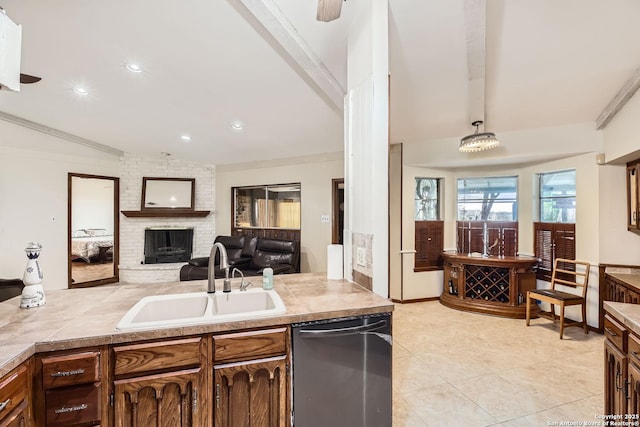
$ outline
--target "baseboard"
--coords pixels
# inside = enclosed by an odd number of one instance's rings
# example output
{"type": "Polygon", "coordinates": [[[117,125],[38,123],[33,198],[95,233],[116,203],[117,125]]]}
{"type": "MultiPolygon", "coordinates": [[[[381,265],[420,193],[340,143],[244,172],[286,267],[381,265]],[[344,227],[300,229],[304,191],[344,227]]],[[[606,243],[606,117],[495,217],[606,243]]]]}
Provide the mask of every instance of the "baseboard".
{"type": "Polygon", "coordinates": [[[397,303],[403,304],[408,303],[427,302],[428,301],[436,301],[440,299],[439,297],[429,297],[427,298],[422,298],[406,300],[391,299],[392,302],[397,303]]]}

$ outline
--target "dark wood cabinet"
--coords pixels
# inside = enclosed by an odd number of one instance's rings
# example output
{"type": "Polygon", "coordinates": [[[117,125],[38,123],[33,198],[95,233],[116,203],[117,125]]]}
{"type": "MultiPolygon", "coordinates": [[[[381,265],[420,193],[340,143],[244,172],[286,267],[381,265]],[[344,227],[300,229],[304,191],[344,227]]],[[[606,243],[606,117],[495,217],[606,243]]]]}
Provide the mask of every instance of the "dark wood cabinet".
{"type": "Polygon", "coordinates": [[[284,327],[269,330],[253,331],[213,336],[214,356],[214,388],[213,393],[214,427],[232,427],[236,426],[253,427],[285,427],[290,423],[289,396],[289,329],[284,327]]]}
{"type": "Polygon", "coordinates": [[[636,233],[640,233],[640,209],[639,186],[640,164],[640,159],[627,164],[627,175],[626,179],[627,195],[627,204],[628,208],[627,217],[627,226],[628,230],[636,233]]]}
{"type": "MultiPolygon", "coordinates": [[[[605,376],[604,387],[604,414],[620,415],[624,418],[628,414],[640,414],[640,337],[633,332],[628,330],[619,319],[615,319],[611,314],[607,313],[604,318],[605,343],[604,348],[604,372],[605,376]]],[[[629,421],[637,421],[630,418],[629,421]]]]}
{"type": "Polygon", "coordinates": [[[627,383],[628,390],[627,413],[632,414],[640,414],[640,368],[634,363],[629,363],[628,368],[628,385],[627,383]]]}
{"type": "MultiPolygon", "coordinates": [[[[448,307],[465,311],[471,311],[507,317],[524,319],[526,315],[526,292],[536,288],[536,279],[534,268],[537,262],[537,258],[524,256],[512,257],[478,257],[448,252],[444,252],[443,257],[444,261],[443,292],[440,297],[440,302],[448,307]]],[[[531,302],[532,315],[537,316],[538,310],[537,304],[531,302]]]]}
{"type": "Polygon", "coordinates": [[[21,427],[31,426],[31,403],[32,399],[31,392],[31,362],[27,361],[16,368],[0,379],[0,426],[21,427]]]}
{"type": "Polygon", "coordinates": [[[109,395],[104,382],[107,376],[108,364],[102,363],[106,353],[106,346],[83,350],[55,352],[36,356],[36,363],[34,373],[36,380],[36,386],[34,392],[34,402],[39,403],[34,411],[35,425],[49,427],[107,425],[109,420],[107,400],[109,395]]]}
{"type": "Polygon", "coordinates": [[[203,368],[194,368],[114,381],[114,394],[115,426],[120,427],[151,426],[205,426],[206,422],[199,419],[199,413],[203,410],[198,400],[201,387],[203,368]]]}
{"type": "Polygon", "coordinates": [[[172,426],[207,426],[206,372],[206,340],[202,337],[180,339],[121,346],[117,346],[112,349],[114,369],[114,414],[116,427],[128,427],[154,425],[159,427],[172,426]]]}
{"type": "Polygon", "coordinates": [[[626,408],[626,404],[625,385],[627,377],[627,358],[625,354],[617,348],[612,342],[607,340],[605,343],[604,356],[605,354],[605,414],[617,414],[622,415],[627,413],[626,408]]]}
{"type": "Polygon", "coordinates": [[[218,365],[214,368],[215,389],[214,396],[215,427],[231,427],[235,426],[258,427],[285,427],[287,423],[287,381],[286,368],[287,364],[286,355],[266,359],[218,365]]]}

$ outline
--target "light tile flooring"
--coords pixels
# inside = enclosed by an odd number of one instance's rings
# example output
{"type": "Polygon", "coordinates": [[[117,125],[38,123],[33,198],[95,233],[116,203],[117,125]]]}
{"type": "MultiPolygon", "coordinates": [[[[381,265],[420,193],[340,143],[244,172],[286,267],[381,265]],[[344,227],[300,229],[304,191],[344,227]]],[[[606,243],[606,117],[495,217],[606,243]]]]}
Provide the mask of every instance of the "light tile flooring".
{"type": "Polygon", "coordinates": [[[562,421],[584,423],[564,425],[586,425],[585,421],[594,422],[603,411],[603,335],[591,332],[586,336],[581,328],[572,327],[565,330],[564,339],[559,340],[559,327],[547,319],[534,319],[527,328],[524,320],[502,318],[452,310],[435,301],[420,303],[396,304],[393,319],[393,427],[454,426],[540,426],[561,425],[562,421]]]}

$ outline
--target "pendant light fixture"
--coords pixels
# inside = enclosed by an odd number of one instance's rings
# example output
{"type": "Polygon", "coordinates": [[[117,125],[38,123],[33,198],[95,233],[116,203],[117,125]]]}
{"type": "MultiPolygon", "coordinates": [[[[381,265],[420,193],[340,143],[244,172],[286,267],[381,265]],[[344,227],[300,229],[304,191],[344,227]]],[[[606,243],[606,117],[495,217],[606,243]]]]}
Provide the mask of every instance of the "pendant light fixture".
{"type": "Polygon", "coordinates": [[[460,141],[459,150],[461,152],[476,152],[491,149],[499,146],[500,142],[494,133],[490,132],[479,132],[479,126],[483,124],[483,121],[475,121],[471,124],[477,128],[474,133],[463,137],[460,141]]]}

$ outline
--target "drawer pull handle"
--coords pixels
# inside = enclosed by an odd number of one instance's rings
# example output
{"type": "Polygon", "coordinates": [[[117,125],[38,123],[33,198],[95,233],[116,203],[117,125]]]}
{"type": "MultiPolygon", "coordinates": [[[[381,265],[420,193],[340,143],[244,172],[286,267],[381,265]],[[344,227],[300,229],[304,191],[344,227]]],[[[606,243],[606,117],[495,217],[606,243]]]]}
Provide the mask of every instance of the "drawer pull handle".
{"type": "Polygon", "coordinates": [[[216,384],[216,409],[220,409],[220,384],[216,384]]]}
{"type": "Polygon", "coordinates": [[[84,410],[88,408],[88,404],[82,404],[80,405],[73,406],[67,407],[63,407],[55,410],[54,412],[57,414],[61,414],[71,412],[76,412],[84,410]]]}
{"type": "Polygon", "coordinates": [[[610,329],[611,328],[605,327],[605,331],[612,336],[617,336],[617,333],[610,329]]]}
{"type": "Polygon", "coordinates": [[[632,355],[638,360],[640,361],[640,354],[638,352],[632,351],[632,355]]]}
{"type": "Polygon", "coordinates": [[[86,370],[81,368],[79,369],[67,371],[59,371],[54,373],[50,373],[51,377],[66,377],[76,375],[80,375],[84,373],[85,371],[86,370]]]}
{"type": "Polygon", "coordinates": [[[6,401],[2,402],[0,402],[0,411],[2,411],[10,404],[11,400],[12,399],[7,399],[6,401]]]}

